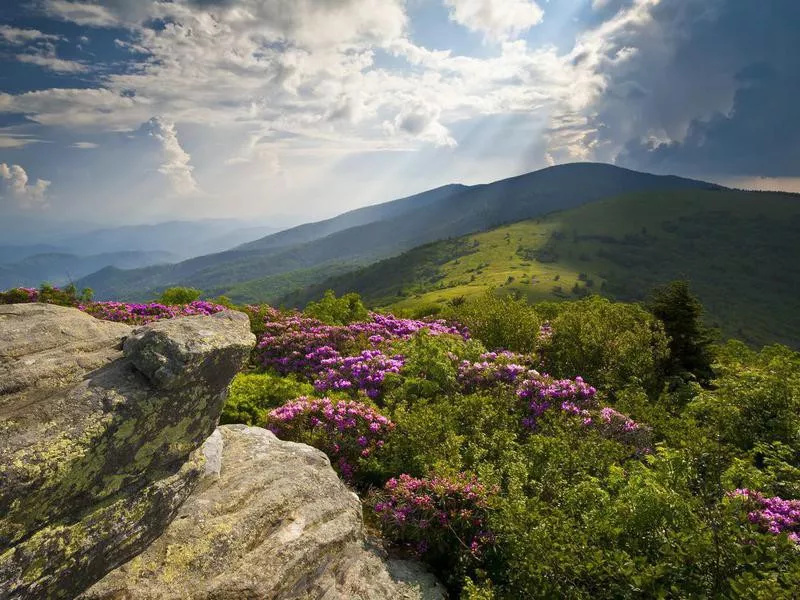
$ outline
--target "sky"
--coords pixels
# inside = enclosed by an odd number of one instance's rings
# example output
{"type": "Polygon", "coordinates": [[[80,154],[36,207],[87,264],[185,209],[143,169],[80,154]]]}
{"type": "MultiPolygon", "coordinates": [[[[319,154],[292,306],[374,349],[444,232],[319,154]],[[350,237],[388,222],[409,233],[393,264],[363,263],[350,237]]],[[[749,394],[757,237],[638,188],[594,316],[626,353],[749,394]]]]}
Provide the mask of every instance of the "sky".
{"type": "Polygon", "coordinates": [[[124,224],[207,218],[313,220],[453,182],[483,183],[566,162],[601,161],[650,172],[680,174],[744,188],[800,190],[800,1],[781,0],[1,0],[0,5],[0,221],[18,218],[124,224]]]}

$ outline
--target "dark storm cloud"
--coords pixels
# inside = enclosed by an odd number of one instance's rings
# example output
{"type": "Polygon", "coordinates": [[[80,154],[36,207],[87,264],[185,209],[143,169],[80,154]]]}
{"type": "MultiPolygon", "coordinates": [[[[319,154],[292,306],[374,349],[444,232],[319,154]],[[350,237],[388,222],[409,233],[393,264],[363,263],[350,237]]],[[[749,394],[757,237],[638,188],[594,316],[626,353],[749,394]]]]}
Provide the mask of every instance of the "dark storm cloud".
{"type": "Polygon", "coordinates": [[[652,12],[663,36],[652,44],[656,46],[667,41],[675,46],[667,56],[643,38],[637,56],[611,75],[609,88],[596,106],[595,122],[601,139],[611,147],[624,147],[615,160],[627,166],[662,171],[787,177],[800,175],[800,3],[795,0],[773,0],[757,2],[750,0],[663,0],[652,12]]]}

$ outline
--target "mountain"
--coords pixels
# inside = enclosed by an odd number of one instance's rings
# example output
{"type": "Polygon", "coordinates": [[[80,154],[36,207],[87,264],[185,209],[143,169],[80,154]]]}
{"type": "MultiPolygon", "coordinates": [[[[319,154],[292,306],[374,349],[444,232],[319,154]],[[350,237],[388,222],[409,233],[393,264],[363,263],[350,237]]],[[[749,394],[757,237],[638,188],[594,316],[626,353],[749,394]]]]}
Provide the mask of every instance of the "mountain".
{"type": "Polygon", "coordinates": [[[238,247],[227,252],[202,256],[170,266],[128,271],[108,269],[93,274],[80,283],[96,290],[99,296],[141,300],[171,285],[190,285],[215,293],[224,293],[246,282],[300,270],[316,269],[323,275],[326,266],[350,264],[354,267],[395,255],[420,244],[483,230],[502,224],[574,207],[631,191],[682,189],[722,189],[716,185],[677,177],[646,174],[609,165],[593,163],[576,163],[553,167],[489,184],[474,186],[447,186],[384,204],[359,209],[322,222],[299,226],[238,247]]]}
{"type": "Polygon", "coordinates": [[[0,245],[0,265],[18,262],[35,255],[39,254],[62,253],[66,253],[67,249],[63,247],[46,244],[30,244],[28,245],[0,245]]]}
{"type": "Polygon", "coordinates": [[[20,286],[37,287],[43,282],[60,285],[70,282],[109,265],[121,268],[134,268],[168,262],[177,258],[173,255],[159,251],[130,251],[84,256],[62,253],[47,253],[28,256],[19,262],[0,265],[0,290],[20,286]]]}
{"type": "Polygon", "coordinates": [[[781,342],[800,348],[800,312],[792,301],[800,288],[800,235],[800,195],[761,192],[684,190],[664,192],[632,193],[464,237],[432,243],[283,297],[279,303],[301,307],[330,288],[339,293],[358,291],[370,305],[425,311],[458,297],[470,297],[495,287],[500,294],[517,293],[533,301],[560,300],[595,293],[622,300],[642,300],[653,286],[675,279],[688,279],[707,309],[710,323],[722,327],[722,333],[753,343],[781,342]]]}
{"type": "Polygon", "coordinates": [[[183,259],[213,252],[220,252],[241,244],[275,232],[276,228],[268,226],[254,226],[243,221],[232,219],[209,219],[197,221],[173,221],[147,225],[136,225],[99,229],[61,238],[55,238],[53,242],[75,254],[94,254],[138,250],[154,250],[168,252],[183,259]]]}
{"type": "Polygon", "coordinates": [[[270,250],[304,244],[344,230],[380,221],[392,219],[417,209],[423,209],[465,190],[469,187],[458,184],[452,184],[396,200],[357,209],[327,220],[301,225],[252,242],[240,245],[237,250],[270,250]]]}

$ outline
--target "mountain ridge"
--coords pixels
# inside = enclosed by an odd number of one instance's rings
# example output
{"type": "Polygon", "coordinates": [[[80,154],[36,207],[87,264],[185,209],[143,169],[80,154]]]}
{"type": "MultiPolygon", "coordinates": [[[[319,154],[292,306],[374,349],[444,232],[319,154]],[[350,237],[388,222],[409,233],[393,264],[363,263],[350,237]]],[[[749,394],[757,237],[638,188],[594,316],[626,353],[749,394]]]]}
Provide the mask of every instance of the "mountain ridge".
{"type": "Polygon", "coordinates": [[[362,208],[316,224],[308,224],[277,233],[222,253],[201,256],[170,266],[127,271],[106,270],[90,275],[78,283],[96,289],[99,298],[142,299],[143,294],[152,294],[172,285],[188,285],[222,293],[229,287],[251,280],[344,261],[365,263],[389,257],[424,243],[454,237],[558,210],[562,210],[635,190],[686,189],[725,189],[715,184],[674,176],[652,175],[601,163],[571,163],[474,186],[454,184],[378,205],[362,208]],[[360,223],[342,229],[338,228],[352,223],[360,223]],[[300,243],[286,242],[299,239],[306,240],[300,243]],[[379,219],[365,223],[370,218],[379,219]]]}
{"type": "Polygon", "coordinates": [[[794,234],[800,224],[800,195],[733,190],[686,190],[651,193],[632,193],[506,225],[491,230],[423,245],[396,256],[284,295],[275,303],[298,308],[320,297],[327,288],[337,293],[358,292],[369,305],[396,310],[431,311],[458,297],[468,298],[494,287],[500,294],[517,293],[533,302],[568,299],[594,293],[619,300],[642,301],[652,287],[676,279],[688,279],[709,312],[713,324],[722,324],[723,333],[755,344],[777,340],[800,348],[800,316],[784,301],[800,283],[800,269],[794,258],[800,254],[800,238],[794,234]]]}

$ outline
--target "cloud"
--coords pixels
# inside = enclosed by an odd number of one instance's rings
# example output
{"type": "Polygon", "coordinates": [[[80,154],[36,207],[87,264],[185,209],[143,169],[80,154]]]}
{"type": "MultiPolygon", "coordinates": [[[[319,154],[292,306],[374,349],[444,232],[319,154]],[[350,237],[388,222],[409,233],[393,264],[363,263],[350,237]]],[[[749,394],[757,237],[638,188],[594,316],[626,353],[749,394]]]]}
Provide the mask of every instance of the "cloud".
{"type": "Polygon", "coordinates": [[[43,141],[35,136],[28,134],[11,132],[7,130],[0,129],[0,149],[15,149],[22,148],[30,144],[42,142],[43,141]]]}
{"type": "Polygon", "coordinates": [[[19,165],[9,165],[0,162],[0,191],[4,192],[0,197],[8,197],[14,201],[20,209],[28,209],[43,208],[47,207],[47,191],[51,184],[49,180],[37,179],[34,184],[29,184],[29,178],[25,170],[19,165]]]}
{"type": "Polygon", "coordinates": [[[269,39],[291,40],[304,45],[317,46],[396,37],[402,34],[407,20],[402,0],[179,0],[172,2],[163,2],[155,0],[106,0],[101,4],[60,0],[47,0],[44,7],[48,15],[81,25],[99,27],[139,27],[149,19],[160,19],[168,23],[187,23],[192,20],[205,21],[202,33],[209,33],[209,27],[222,32],[233,32],[240,36],[254,34],[269,39]]]}
{"type": "Polygon", "coordinates": [[[446,127],[439,122],[441,112],[439,107],[423,103],[417,103],[405,107],[396,115],[393,121],[384,123],[385,130],[391,135],[408,136],[425,140],[432,142],[437,146],[455,147],[457,144],[446,127]]]}
{"type": "Polygon", "coordinates": [[[108,8],[98,4],[94,4],[86,2],[75,2],[64,0],[46,0],[44,7],[48,15],[83,26],[98,27],[113,27],[120,24],[120,19],[108,8]]]}
{"type": "Polygon", "coordinates": [[[534,0],[444,0],[445,5],[450,8],[450,19],[473,31],[483,33],[487,40],[498,41],[516,38],[521,34],[542,21],[544,12],[534,0]]]}
{"type": "MultiPolygon", "coordinates": [[[[798,72],[787,24],[800,21],[793,4],[780,0],[769,5],[782,17],[767,17],[768,9],[738,0],[611,0],[580,3],[572,48],[538,43],[533,27],[542,20],[541,7],[549,11],[541,28],[549,40],[560,14],[552,5],[521,0],[443,0],[452,20],[479,35],[462,38],[493,43],[490,48],[473,48],[476,55],[426,48],[413,41],[403,0],[104,0],[75,2],[52,0],[41,3],[48,15],[87,27],[112,27],[125,56],[119,68],[103,69],[90,88],[50,89],[14,94],[0,93],[0,113],[25,117],[39,137],[62,140],[89,139],[102,142],[104,153],[93,153],[93,165],[119,151],[129,172],[162,171],[172,194],[194,193],[193,206],[210,195],[230,196],[229,187],[262,203],[264,186],[280,186],[280,199],[303,199],[304,190],[351,187],[336,165],[390,150],[438,158],[436,177],[459,177],[473,144],[483,144],[480,159],[469,163],[469,177],[502,176],[502,169],[532,168],[570,160],[605,160],[654,171],[733,170],[788,178],[800,163],[793,148],[795,82],[798,72]],[[155,115],[160,117],[143,128],[152,142],[148,154],[139,129],[155,115]],[[159,141],[159,166],[151,165],[153,141],[159,141]],[[139,143],[127,143],[118,131],[132,132],[139,143]]],[[[410,184],[397,174],[418,158],[394,152],[395,174],[387,174],[383,189],[410,184]]],[[[158,178],[145,179],[154,206],[165,207],[158,178]]],[[[87,171],[85,153],[66,152],[87,171]]],[[[11,137],[0,141],[16,148],[29,138],[11,137]]],[[[46,56],[46,39],[35,42],[38,56],[46,56]]],[[[65,184],[58,178],[59,196],[64,196],[65,184]]],[[[34,54],[15,47],[13,53],[34,54]]],[[[432,168],[425,159],[420,170],[432,168]]]]}
{"type": "Polygon", "coordinates": [[[55,48],[49,44],[46,47],[38,49],[35,53],[19,54],[15,57],[18,61],[39,66],[48,70],[60,73],[83,73],[90,70],[84,63],[77,61],[61,59],[56,55],[55,48]]]}
{"type": "Polygon", "coordinates": [[[0,93],[0,113],[23,114],[30,120],[44,125],[82,129],[131,129],[147,119],[152,113],[148,106],[149,102],[104,88],[93,88],[74,89],[50,88],[18,94],[0,93]]]}
{"type": "MultiPolygon", "coordinates": [[[[800,174],[800,139],[792,133],[800,129],[800,114],[796,100],[800,95],[800,58],[795,50],[797,39],[795,24],[800,20],[800,5],[788,0],[778,0],[768,5],[740,0],[637,0],[593,31],[582,34],[573,53],[575,80],[597,81],[584,106],[572,109],[573,127],[566,131],[581,148],[591,147],[593,156],[635,168],[695,175],[763,175],[779,178],[800,174]]],[[[563,149],[566,145],[555,136],[554,145],[563,149]]]]}
{"type": "Polygon", "coordinates": [[[69,147],[77,149],[94,149],[99,147],[99,144],[91,142],[87,142],[79,141],[80,142],[75,142],[69,147]]]}
{"type": "Polygon", "coordinates": [[[62,39],[60,35],[47,34],[35,29],[26,29],[18,28],[7,25],[0,25],[0,39],[11,45],[24,45],[32,42],[47,41],[56,41],[62,39]]]}
{"type": "Polygon", "coordinates": [[[180,196],[187,195],[198,191],[198,186],[192,174],[193,168],[190,164],[191,157],[182,147],[179,142],[175,125],[171,122],[162,118],[154,117],[146,123],[145,128],[148,134],[160,143],[162,150],[162,163],[158,170],[167,178],[172,194],[180,196]]]}

